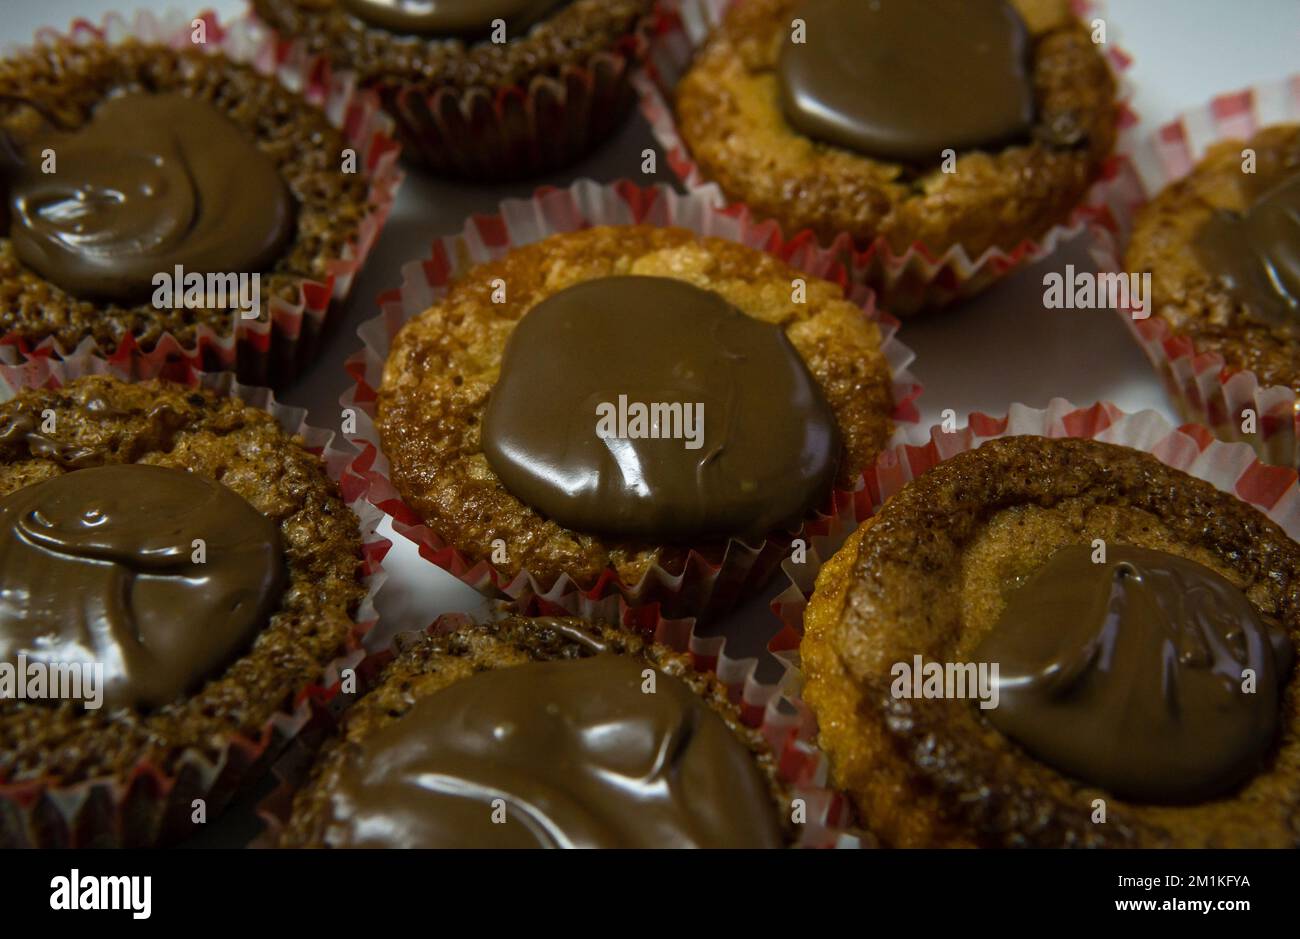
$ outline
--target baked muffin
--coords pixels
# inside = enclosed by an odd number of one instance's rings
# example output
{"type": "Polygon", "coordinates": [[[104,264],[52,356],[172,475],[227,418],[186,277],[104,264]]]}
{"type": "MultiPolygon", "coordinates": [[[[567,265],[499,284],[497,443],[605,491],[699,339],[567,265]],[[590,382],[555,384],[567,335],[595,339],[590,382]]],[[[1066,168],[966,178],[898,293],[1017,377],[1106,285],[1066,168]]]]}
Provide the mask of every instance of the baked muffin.
{"type": "Polygon", "coordinates": [[[353,646],[353,614],[366,593],[359,571],[360,528],[319,461],[268,414],[233,399],[156,381],[132,385],[95,375],[53,390],[25,390],[0,406],[0,689],[0,838],[3,846],[146,845],[195,833],[195,798],[204,800],[204,820],[209,822],[284,742],[273,718],[287,711],[296,693],[321,679],[326,665],[353,646]]]}
{"type": "Polygon", "coordinates": [[[1229,370],[1253,372],[1262,386],[1281,385],[1300,392],[1300,216],[1300,123],[1265,127],[1249,140],[1225,140],[1211,147],[1190,174],[1162,190],[1139,211],[1124,259],[1127,271],[1151,274],[1150,312],[1167,323],[1175,337],[1190,340],[1198,354],[1218,354],[1229,370]],[[1253,162],[1248,162],[1244,152],[1253,151],[1253,162]]]}
{"type": "Polygon", "coordinates": [[[50,339],[66,352],[91,339],[106,356],[135,346],[148,353],[168,334],[197,357],[197,368],[238,368],[242,381],[283,383],[313,351],[320,324],[305,315],[288,336],[275,308],[328,307],[340,259],[366,253],[358,244],[385,196],[372,188],[365,172],[340,172],[343,151],[353,145],[324,113],[271,77],[201,47],[174,48],[131,40],[117,44],[63,41],[34,47],[0,62],[0,327],[6,342],[33,346],[50,339]],[[241,340],[235,353],[218,348],[241,340]]]}
{"type": "Polygon", "coordinates": [[[831,283],[811,278],[754,249],[676,229],[628,226],[595,228],[551,237],[474,268],[438,303],[406,324],[392,343],[378,394],[376,423],[393,482],[404,501],[441,539],[471,562],[489,562],[510,578],[527,571],[546,590],[563,576],[588,589],[612,579],[634,586],[655,566],[679,577],[693,554],[723,566],[732,540],[784,546],[837,488],[850,490],[891,433],[892,379],[877,327],[831,283]],[[794,299],[802,278],[807,302],[794,299]]]}
{"type": "Polygon", "coordinates": [[[387,111],[397,120],[406,153],[437,173],[479,180],[499,180],[541,174],[567,165],[609,137],[624,117],[632,99],[628,74],[643,53],[654,0],[460,0],[406,7],[381,0],[251,0],[255,13],[281,34],[302,41],[310,52],[325,55],[336,68],[355,72],[363,86],[377,90],[387,111]]]}
{"type": "MultiPolygon", "coordinates": [[[[678,132],[705,179],[719,184],[727,197],[779,222],[787,234],[810,229],[826,242],[845,232],[863,247],[882,239],[896,255],[918,244],[934,259],[959,244],[973,260],[992,247],[1009,251],[1065,221],[1097,178],[1115,143],[1117,114],[1116,87],[1109,66],[1066,0],[946,0],[923,4],[894,0],[865,4],[849,0],[746,0],[733,6],[674,90],[678,132]],[[796,21],[803,24],[802,42],[794,42],[796,21]]],[[[906,305],[895,304],[892,313],[912,312],[906,305]]]]}
{"type": "Polygon", "coordinates": [[[995,440],[945,461],[903,488],[821,569],[807,613],[801,651],[806,700],[818,719],[820,744],[830,756],[833,781],[851,793],[864,822],[888,844],[903,846],[1291,846],[1299,842],[1296,775],[1300,770],[1300,689],[1291,664],[1300,627],[1300,547],[1256,509],[1141,452],[1095,441],[1018,436],[995,440]],[[951,678],[966,664],[967,693],[951,678]]]}
{"type": "Polygon", "coordinates": [[[627,634],[571,619],[509,617],[499,622],[404,637],[401,650],[370,691],[347,712],[340,737],[325,747],[293,801],[292,815],[278,836],[281,847],[723,847],[780,847],[792,841],[788,796],[762,735],[744,726],[715,679],[692,671],[686,658],[627,634]]]}

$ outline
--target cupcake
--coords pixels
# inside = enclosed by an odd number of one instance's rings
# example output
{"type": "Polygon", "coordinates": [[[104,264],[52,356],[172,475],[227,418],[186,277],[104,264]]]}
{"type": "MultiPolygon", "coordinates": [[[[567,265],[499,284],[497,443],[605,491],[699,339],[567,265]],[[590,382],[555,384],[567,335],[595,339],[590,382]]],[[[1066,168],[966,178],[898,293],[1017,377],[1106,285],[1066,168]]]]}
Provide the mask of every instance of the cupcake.
{"type": "Polygon", "coordinates": [[[356,648],[354,618],[368,590],[361,576],[361,527],[318,459],[267,414],[236,399],[156,381],[131,385],[107,376],[90,376],[57,388],[24,390],[0,406],[0,837],[3,846],[150,845],[193,835],[274,758],[288,736],[302,729],[298,695],[322,679],[330,662],[356,648]]]}
{"type": "Polygon", "coordinates": [[[256,14],[280,33],[304,42],[307,50],[357,74],[363,87],[377,90],[387,111],[396,119],[406,153],[435,173],[473,180],[498,181],[547,173],[570,164],[614,133],[633,100],[628,73],[642,55],[654,0],[462,0],[422,4],[373,0],[251,0],[256,14]]]}
{"type": "Polygon", "coordinates": [[[26,349],[49,345],[63,355],[88,342],[116,362],[138,354],[154,358],[179,355],[199,369],[237,368],[242,380],[261,384],[286,382],[310,359],[335,294],[342,295],[386,214],[395,180],[371,121],[352,111],[347,96],[329,95],[329,104],[363,139],[349,137],[321,110],[277,80],[223,54],[219,26],[205,22],[211,46],[138,40],[60,39],[0,60],[0,325],[4,343],[26,349]]]}
{"type": "Polygon", "coordinates": [[[773,757],[758,732],[743,727],[715,681],[692,671],[682,657],[632,636],[571,619],[509,617],[499,622],[410,637],[370,691],[346,713],[341,735],[323,750],[293,801],[291,815],[279,834],[280,847],[380,848],[461,847],[775,848],[791,844],[790,799],[777,777],[773,757]]]}
{"type": "MultiPolygon", "coordinates": [[[[1095,440],[1011,436],[953,455],[902,488],[823,566],[805,616],[801,654],[806,701],[815,714],[835,782],[850,791],[864,822],[886,843],[901,846],[1294,847],[1300,765],[1300,699],[1292,660],[1300,628],[1300,546],[1260,510],[1142,451],[1095,440]]],[[[1277,490],[1266,467],[1246,468],[1219,450],[1181,452],[1192,439],[1175,433],[1155,444],[1170,458],[1239,472],[1236,491],[1277,490]]],[[[1126,431],[1150,442],[1160,436],[1150,420],[1126,431]]]]}
{"type": "Polygon", "coordinates": [[[716,183],[728,199],[780,224],[787,234],[811,229],[825,244],[845,236],[868,256],[859,259],[886,306],[898,315],[974,292],[1025,257],[1031,244],[1070,219],[1110,156],[1117,134],[1116,84],[1106,57],[1066,0],[938,0],[921,4],[900,0],[746,0],[730,7],[675,85],[665,90],[673,102],[671,115],[649,101],[647,112],[662,141],[695,183],[716,183]],[[984,269],[990,251],[1000,259],[993,269],[984,269]]]}
{"type": "Polygon", "coordinates": [[[736,243],[677,229],[634,225],[599,227],[548,237],[472,269],[439,301],[404,325],[391,344],[378,393],[375,423],[400,501],[468,565],[490,564],[502,575],[497,584],[526,576],[540,594],[565,581],[593,593],[613,588],[630,593],[650,576],[672,582],[662,600],[665,616],[715,615],[738,596],[689,590],[701,562],[717,573],[746,555],[745,588],[758,588],[807,520],[830,507],[835,493],[856,488],[861,471],[891,436],[894,384],[880,329],[835,285],[797,272],[770,256],[736,243]]]}
{"type": "MultiPolygon", "coordinates": [[[[1167,327],[1168,338],[1177,344],[1190,344],[1197,354],[1215,355],[1229,372],[1251,372],[1262,386],[1281,386],[1300,393],[1300,123],[1264,127],[1247,140],[1227,139],[1214,144],[1189,174],[1165,187],[1139,211],[1123,261],[1127,270],[1152,277],[1148,311],[1167,327]]],[[[1239,414],[1218,415],[1229,424],[1239,423],[1239,414]]]]}

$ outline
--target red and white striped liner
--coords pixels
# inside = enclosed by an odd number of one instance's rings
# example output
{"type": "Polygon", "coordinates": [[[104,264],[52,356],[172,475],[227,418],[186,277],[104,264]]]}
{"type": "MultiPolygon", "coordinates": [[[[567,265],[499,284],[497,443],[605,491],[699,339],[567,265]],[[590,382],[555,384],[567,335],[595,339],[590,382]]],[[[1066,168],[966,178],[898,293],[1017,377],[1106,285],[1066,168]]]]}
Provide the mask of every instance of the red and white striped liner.
{"type": "MultiPolygon", "coordinates": [[[[1106,202],[1109,219],[1091,229],[1093,258],[1104,272],[1124,272],[1123,257],[1137,212],[1163,188],[1187,175],[1210,146],[1223,140],[1248,138],[1267,125],[1300,121],[1300,73],[1284,80],[1217,97],[1205,106],[1185,114],[1122,153],[1120,172],[1102,188],[1101,198],[1106,202]]],[[[1300,465],[1300,415],[1296,392],[1287,386],[1262,386],[1253,372],[1228,369],[1219,354],[1199,351],[1190,338],[1176,334],[1159,314],[1137,321],[1127,309],[1118,311],[1153,364],[1184,419],[1207,425],[1222,439],[1247,442],[1266,460],[1281,465],[1300,465]],[[1242,433],[1243,411],[1250,408],[1257,417],[1255,434],[1242,433]]]]}
{"type": "MultiPolygon", "coordinates": [[[[939,426],[930,430],[928,443],[921,445],[900,444],[882,454],[866,477],[874,513],[908,483],[946,459],[979,446],[988,440],[1021,435],[1093,439],[1125,446],[1152,454],[1166,464],[1208,482],[1262,511],[1294,539],[1300,540],[1300,491],[1295,470],[1261,463],[1248,445],[1217,440],[1204,426],[1193,423],[1175,427],[1154,410],[1126,413],[1113,404],[1103,402],[1080,408],[1063,399],[1053,399],[1045,410],[1014,404],[1003,418],[971,413],[967,425],[948,434],[939,426]]],[[[790,585],[773,603],[773,610],[785,625],[768,647],[788,668],[781,687],[787,695],[797,695],[800,684],[798,648],[803,615],[820,563],[839,547],[838,542],[823,542],[805,565],[783,564],[790,585]]]]}
{"type": "MultiPolygon", "coordinates": [[[[205,799],[209,822],[271,767],[291,744],[304,745],[329,731],[340,703],[340,670],[357,667],[364,657],[362,641],[378,622],[376,599],[387,578],[382,563],[392,543],[377,533],[382,514],[364,501],[353,498],[346,501],[356,516],[363,543],[358,569],[368,590],[355,614],[355,627],[346,652],[324,667],[318,680],[294,691],[289,706],[269,719],[255,739],[235,734],[221,741],[221,754],[215,759],[194,750],[176,756],[171,772],[147,760],[136,764],[123,782],[113,778],[93,779],[67,786],[51,778],[9,783],[0,778],[0,845],[40,847],[147,847],[165,844],[195,833],[191,818],[193,799],[205,799]]],[[[307,425],[305,410],[278,403],[270,389],[241,385],[232,374],[189,371],[180,383],[236,397],[274,416],[287,433],[297,435],[306,449],[320,457],[330,478],[338,481],[352,455],[334,446],[334,433],[307,425]]],[[[161,377],[158,373],[140,374],[141,362],[131,370],[83,351],[59,360],[40,356],[0,365],[0,401],[8,400],[24,389],[58,387],[86,375],[111,375],[122,380],[161,377]]]]}
{"type": "MultiPolygon", "coordinates": [[[[694,194],[682,195],[665,186],[644,189],[627,182],[604,185],[581,180],[566,189],[542,189],[532,199],[504,201],[498,215],[473,217],[460,234],[435,241],[430,258],[405,265],[403,286],[382,296],[383,315],[360,326],[363,348],[345,363],[356,384],[341,397],[341,405],[356,415],[356,431],[349,437],[360,451],[341,480],[349,498],[363,497],[392,517],[394,531],[413,541],[425,559],[485,594],[524,603],[535,597],[572,615],[635,626],[676,650],[692,652],[702,668],[715,667],[725,682],[745,684],[748,694],[762,695],[750,678],[754,662],[727,659],[720,640],[694,636],[694,617],[719,614],[766,583],[788,549],[788,540],[772,539],[754,546],[732,539],[720,564],[693,552],[680,575],[655,567],[638,584],[623,583],[612,569],[586,590],[567,577],[545,584],[530,573],[508,574],[483,561],[471,560],[427,526],[403,500],[392,483],[374,422],[376,393],[391,342],[404,323],[433,305],[464,270],[554,234],[600,225],[642,224],[685,227],[702,236],[722,237],[763,251],[781,248],[770,227],[752,225],[694,194]]],[[[870,290],[859,286],[847,288],[849,297],[879,326],[894,378],[895,422],[915,424],[919,417],[913,402],[921,389],[906,369],[914,356],[894,338],[898,323],[874,306],[870,290]]],[[[825,529],[854,524],[865,504],[861,485],[854,491],[836,491],[821,516],[807,523],[801,537],[814,537],[825,529]]],[[[845,281],[827,254],[808,248],[798,254],[798,268],[809,274],[845,281]]]]}
{"type": "MultiPolygon", "coordinates": [[[[311,361],[328,320],[339,310],[389,214],[403,174],[398,165],[399,148],[393,137],[393,123],[380,109],[376,94],[358,89],[351,73],[334,73],[323,58],[309,56],[302,41],[282,40],[254,19],[242,18],[222,27],[214,13],[199,14],[206,27],[204,51],[253,68],[303,96],[307,103],[324,111],[357,154],[358,168],[368,175],[371,210],[341,257],[330,259],[325,281],[301,279],[297,300],[290,302],[276,295],[263,302],[270,312],[254,320],[232,315],[231,332],[222,336],[207,326],[199,327],[195,344],[187,346],[168,333],[147,352],[130,336],[110,354],[103,353],[91,337],[73,350],[65,350],[52,338],[35,345],[15,334],[0,336],[0,362],[12,364],[27,356],[63,358],[75,354],[97,354],[133,376],[159,375],[183,379],[188,370],[236,370],[242,382],[283,386],[311,361]]],[[[174,12],[163,15],[141,10],[130,18],[114,12],[97,25],[81,18],[72,23],[66,35],[48,28],[36,32],[36,45],[107,43],[114,46],[131,39],[177,49],[191,47],[192,18],[174,12]]]]}
{"type": "Polygon", "coordinates": [[[585,60],[565,66],[559,76],[537,75],[522,83],[501,89],[475,85],[466,89],[424,86],[390,77],[380,77],[368,82],[397,124],[397,134],[410,158],[434,175],[477,182],[498,182],[539,177],[570,165],[615,134],[634,106],[635,96],[629,77],[646,54],[651,18],[647,17],[610,45],[585,60]]]}
{"type": "MultiPolygon", "coordinates": [[[[897,255],[883,237],[861,246],[846,232],[837,236],[827,248],[844,266],[851,281],[872,286],[881,304],[899,315],[942,306],[976,295],[1011,272],[1050,255],[1061,244],[1093,225],[1107,224],[1103,205],[1096,196],[1096,184],[1067,220],[1034,239],[1024,241],[1010,250],[991,248],[973,259],[960,244],[939,252],[919,242],[897,255]]],[[[652,43],[646,67],[632,77],[640,97],[642,112],[670,166],[688,190],[705,193],[720,206],[729,203],[719,186],[707,180],[679,134],[670,100],[677,82],[686,74],[696,51],[721,22],[728,8],[739,0],[664,0],[660,27],[652,43]]],[[[1111,38],[1104,52],[1121,90],[1117,108],[1121,137],[1138,122],[1128,105],[1128,94],[1124,75],[1132,60],[1111,38]]],[[[816,235],[808,230],[781,237],[775,223],[769,223],[791,253],[818,246],[816,235]]],[[[1088,0],[1071,0],[1077,15],[1084,19],[1100,16],[1101,4],[1088,0]]],[[[1098,185],[1114,177],[1119,163],[1109,159],[1102,169],[1098,185]]],[[[751,210],[743,204],[731,204],[727,210],[750,221],[751,210]]]]}

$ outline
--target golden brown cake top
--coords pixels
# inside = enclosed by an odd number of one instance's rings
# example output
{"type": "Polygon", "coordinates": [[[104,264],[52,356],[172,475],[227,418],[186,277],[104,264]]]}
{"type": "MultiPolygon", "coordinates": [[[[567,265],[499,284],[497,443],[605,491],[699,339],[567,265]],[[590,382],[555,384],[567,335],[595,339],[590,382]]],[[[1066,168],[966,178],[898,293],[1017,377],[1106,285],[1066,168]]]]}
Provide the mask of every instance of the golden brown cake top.
{"type": "Polygon", "coordinates": [[[674,278],[717,294],[749,317],[780,326],[816,382],[835,419],[843,442],[837,483],[849,487],[891,434],[892,379],[877,327],[831,283],[807,277],[762,252],[719,239],[701,239],[686,230],[633,226],[597,228],[559,236],[514,250],[503,259],[474,268],[440,302],[408,323],[392,344],[378,399],[378,426],[394,482],[403,497],[447,543],[476,559],[492,558],[494,539],[503,540],[508,571],[529,570],[545,580],[566,573],[588,584],[610,565],[630,584],[656,561],[670,569],[685,557],[684,549],[600,537],[563,528],[514,496],[491,469],[483,447],[482,422],[499,373],[504,349],[519,319],[544,300],[571,286],[604,277],[634,275],[674,278]],[[794,302],[793,281],[806,280],[806,303],[794,302]],[[503,284],[505,302],[492,302],[503,284]]]}
{"type": "Polygon", "coordinates": [[[1028,140],[996,149],[958,152],[953,173],[943,172],[936,152],[934,165],[913,166],[814,141],[791,127],[782,110],[776,70],[801,0],[747,0],[734,6],[676,89],[676,111],[682,137],[706,178],[719,183],[728,196],[781,223],[788,233],[810,228],[825,240],[845,231],[864,244],[882,235],[897,252],[919,241],[937,253],[961,243],[973,259],[994,245],[1008,251],[1065,219],[1095,178],[1114,144],[1116,115],[1114,79],[1087,28],[1072,16],[1067,0],[1017,0],[1032,43],[1032,83],[1037,114],[1028,140]]]}
{"type": "Polygon", "coordinates": [[[816,713],[838,782],[853,792],[867,824],[892,843],[930,845],[1105,845],[1160,846],[1293,845],[1300,752],[1300,696],[1294,674],[1282,693],[1276,742],[1256,773],[1230,795],[1187,805],[1138,804],[1079,782],[1029,755],[985,720],[973,701],[894,695],[892,668],[899,662],[970,663],[1007,608],[1008,596],[1065,546],[1127,546],[1174,555],[1202,566],[1240,589],[1258,614],[1278,624],[1293,644],[1300,636],[1300,547],[1258,510],[1142,452],[1094,441],[1011,436],[947,460],[903,489],[822,569],[807,617],[803,652],[809,702],[816,713]],[[1105,801],[1106,823],[1096,824],[1097,798],[1105,801]]]}

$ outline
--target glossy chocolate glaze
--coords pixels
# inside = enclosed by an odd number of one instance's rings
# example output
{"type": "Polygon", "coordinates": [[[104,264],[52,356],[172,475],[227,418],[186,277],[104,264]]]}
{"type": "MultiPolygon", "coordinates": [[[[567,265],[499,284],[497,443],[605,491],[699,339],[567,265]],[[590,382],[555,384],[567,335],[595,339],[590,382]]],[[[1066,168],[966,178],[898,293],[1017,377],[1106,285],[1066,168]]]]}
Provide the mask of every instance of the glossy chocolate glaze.
{"type": "Polygon", "coordinates": [[[29,485],[0,498],[0,661],[14,663],[21,653],[28,661],[104,666],[104,706],[158,707],[193,689],[240,653],[279,605],[287,580],[279,528],[238,495],[215,481],[180,470],[139,463],[81,469],[29,485]],[[196,564],[195,539],[202,539],[204,556],[196,564]]]}
{"type": "Polygon", "coordinates": [[[481,672],[418,700],[407,713],[369,737],[349,758],[333,797],[334,828],[330,843],[337,847],[779,847],[783,843],[771,795],[749,752],[720,718],[683,681],[654,671],[654,693],[645,693],[644,663],[623,655],[598,654],[585,658],[531,663],[481,672]]]}
{"type": "Polygon", "coordinates": [[[1216,211],[1197,234],[1194,245],[1203,265],[1224,283],[1233,294],[1263,321],[1300,329],[1300,233],[1300,173],[1295,173],[1261,194],[1244,213],[1216,211]]]}
{"type": "Polygon", "coordinates": [[[492,468],[515,496],[569,529],[665,541],[763,534],[797,526],[830,491],[841,449],[840,431],[818,385],[780,327],[747,316],[718,295],[679,280],[658,277],[608,277],[585,282],[549,297],[522,318],[509,339],[483,424],[483,447],[492,468]],[[612,439],[598,435],[598,408],[617,403],[622,395],[632,403],[703,406],[701,446],[691,450],[683,439],[633,438],[612,439]]]}
{"type": "Polygon", "coordinates": [[[787,37],[778,64],[777,77],[782,108],[791,126],[808,137],[881,159],[917,163],[938,163],[945,149],[964,150],[997,147],[1027,136],[1036,116],[1029,32],[1015,8],[1005,0],[808,0],[794,12],[807,25],[804,43],[787,37]]]}
{"type": "Polygon", "coordinates": [[[46,126],[23,141],[21,166],[6,168],[9,235],[20,261],[76,298],[132,304],[148,302],[155,289],[152,279],[161,272],[171,276],[176,266],[201,274],[254,274],[270,269],[294,236],[296,201],[272,160],[247,134],[208,102],[173,93],[128,92],[101,102],[87,125],[72,131],[46,126]],[[55,173],[43,172],[47,149],[55,155],[55,173]]]}
{"type": "Polygon", "coordinates": [[[1203,565],[1159,551],[1110,544],[1105,563],[1094,563],[1090,546],[1063,547],[1010,596],[1001,618],[976,649],[975,660],[1000,664],[1000,705],[984,713],[993,725],[1056,770],[1133,802],[1192,803],[1219,797],[1254,774],[1274,742],[1279,720],[1279,703],[1293,657],[1291,641],[1276,624],[1260,616],[1240,589],[1203,565]],[[1243,672],[1253,670],[1255,692],[1243,692],[1243,672]]]}

